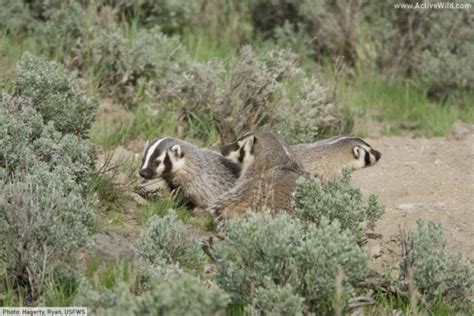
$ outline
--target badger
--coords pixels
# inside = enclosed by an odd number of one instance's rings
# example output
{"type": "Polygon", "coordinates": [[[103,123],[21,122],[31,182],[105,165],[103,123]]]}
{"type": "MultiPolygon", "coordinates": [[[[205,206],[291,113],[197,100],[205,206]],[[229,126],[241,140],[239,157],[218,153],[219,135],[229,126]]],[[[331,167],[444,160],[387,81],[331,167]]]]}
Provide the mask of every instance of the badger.
{"type": "Polygon", "coordinates": [[[296,181],[301,175],[306,175],[300,163],[295,159],[285,143],[274,132],[253,132],[245,135],[232,143],[221,146],[221,153],[230,160],[235,160],[241,164],[242,168],[241,173],[234,187],[218,199],[208,210],[214,216],[219,232],[223,230],[227,221],[233,218],[242,216],[248,208],[255,210],[267,209],[274,213],[281,210],[291,211],[291,200],[292,194],[296,187],[296,181]]]}
{"type": "MultiPolygon", "coordinates": [[[[348,167],[353,170],[357,170],[375,165],[382,156],[381,152],[374,149],[367,143],[359,137],[351,136],[338,136],[333,138],[314,142],[292,145],[287,148],[292,154],[295,159],[302,164],[304,170],[310,174],[319,178],[322,182],[332,180],[338,176],[344,168],[348,167]]],[[[235,142],[221,147],[222,154],[234,163],[241,165],[243,171],[254,158],[249,143],[244,143],[242,139],[235,142]]]]}
{"type": "Polygon", "coordinates": [[[307,172],[314,176],[318,176],[323,181],[329,181],[339,176],[343,168],[349,167],[353,170],[358,170],[375,165],[380,159],[382,155],[381,152],[374,149],[366,142],[361,138],[353,136],[338,136],[330,139],[318,141],[311,143],[305,143],[290,146],[291,150],[307,172]]]}
{"type": "Polygon", "coordinates": [[[190,143],[171,137],[162,137],[155,140],[148,145],[144,153],[139,173],[140,176],[147,180],[159,178],[165,181],[168,186],[172,189],[179,188],[184,197],[197,207],[204,209],[206,208],[221,195],[232,187],[240,174],[240,166],[225,158],[217,152],[211,150],[200,148],[190,143]]]}

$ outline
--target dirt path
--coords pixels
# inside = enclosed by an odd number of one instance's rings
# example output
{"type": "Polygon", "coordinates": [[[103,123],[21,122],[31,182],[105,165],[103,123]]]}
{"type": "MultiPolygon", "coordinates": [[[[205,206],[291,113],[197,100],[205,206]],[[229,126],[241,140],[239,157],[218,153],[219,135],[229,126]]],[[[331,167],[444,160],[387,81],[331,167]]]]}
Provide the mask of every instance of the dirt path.
{"type": "Polygon", "coordinates": [[[474,134],[470,133],[457,138],[463,138],[457,140],[440,138],[427,140],[422,138],[414,139],[398,137],[387,137],[367,140],[371,145],[383,153],[383,157],[376,166],[356,172],[353,176],[353,183],[360,187],[364,193],[375,193],[386,207],[386,211],[376,228],[377,233],[383,234],[382,238],[369,241],[369,247],[375,259],[375,266],[382,266],[386,264],[393,264],[400,250],[398,239],[400,227],[408,230],[416,227],[416,219],[421,218],[431,220],[443,224],[449,247],[453,250],[462,252],[465,257],[474,260],[474,134]]]}

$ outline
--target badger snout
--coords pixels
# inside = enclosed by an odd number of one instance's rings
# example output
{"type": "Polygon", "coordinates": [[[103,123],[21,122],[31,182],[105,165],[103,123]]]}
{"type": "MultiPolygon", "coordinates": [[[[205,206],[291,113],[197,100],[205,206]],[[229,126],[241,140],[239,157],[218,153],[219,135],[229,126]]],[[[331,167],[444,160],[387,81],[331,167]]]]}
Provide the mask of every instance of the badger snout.
{"type": "Polygon", "coordinates": [[[381,156],[382,158],[382,153],[376,150],[372,149],[371,152],[371,154],[375,157],[376,161],[380,160],[381,156]]]}
{"type": "Polygon", "coordinates": [[[139,175],[143,178],[148,180],[153,179],[154,176],[154,172],[152,170],[148,169],[142,169],[139,171],[139,175]]]}

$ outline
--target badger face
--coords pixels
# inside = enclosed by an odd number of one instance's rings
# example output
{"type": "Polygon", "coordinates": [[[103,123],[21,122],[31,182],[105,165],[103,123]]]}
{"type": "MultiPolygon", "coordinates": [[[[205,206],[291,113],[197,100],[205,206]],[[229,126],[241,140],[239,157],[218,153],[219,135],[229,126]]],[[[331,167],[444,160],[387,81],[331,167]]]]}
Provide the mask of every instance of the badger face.
{"type": "Polygon", "coordinates": [[[352,169],[355,170],[361,169],[375,164],[381,158],[382,154],[378,151],[371,148],[371,147],[364,144],[356,145],[352,147],[352,152],[354,159],[352,162],[352,169]]]}
{"type": "Polygon", "coordinates": [[[172,139],[168,138],[162,138],[156,140],[149,145],[145,151],[142,161],[142,164],[139,171],[139,175],[145,179],[148,180],[154,179],[159,177],[163,178],[175,172],[184,165],[184,154],[180,145],[178,144],[173,144],[172,139]]]}
{"type": "Polygon", "coordinates": [[[223,145],[220,148],[222,155],[231,161],[239,165],[244,169],[247,166],[251,164],[254,159],[254,147],[257,140],[255,135],[251,134],[248,134],[234,142],[229,144],[223,145]]]}

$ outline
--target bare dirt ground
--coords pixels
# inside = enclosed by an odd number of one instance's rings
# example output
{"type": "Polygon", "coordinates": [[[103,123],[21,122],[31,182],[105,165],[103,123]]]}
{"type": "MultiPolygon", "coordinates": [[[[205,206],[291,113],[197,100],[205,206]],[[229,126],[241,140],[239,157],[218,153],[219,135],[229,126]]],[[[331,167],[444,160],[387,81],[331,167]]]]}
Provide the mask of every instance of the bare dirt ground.
{"type": "Polygon", "coordinates": [[[400,252],[399,235],[400,229],[409,230],[415,228],[417,217],[443,224],[449,248],[454,251],[463,253],[464,257],[474,261],[474,134],[471,126],[465,126],[461,134],[454,129],[450,137],[446,138],[425,139],[421,138],[414,139],[398,137],[385,137],[367,140],[373,147],[383,153],[382,159],[374,167],[355,172],[353,176],[353,183],[361,188],[365,194],[373,193],[378,195],[380,200],[386,207],[385,213],[376,226],[376,232],[383,235],[380,239],[369,239],[369,248],[373,257],[374,268],[380,268],[386,265],[393,266],[400,252]]]}

